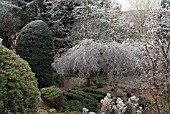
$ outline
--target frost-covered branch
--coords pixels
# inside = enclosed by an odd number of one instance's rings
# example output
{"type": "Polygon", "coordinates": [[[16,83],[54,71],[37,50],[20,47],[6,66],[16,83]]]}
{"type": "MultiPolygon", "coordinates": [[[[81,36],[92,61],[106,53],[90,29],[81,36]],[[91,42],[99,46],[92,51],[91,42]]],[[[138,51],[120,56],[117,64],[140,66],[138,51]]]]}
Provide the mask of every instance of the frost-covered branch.
{"type": "Polygon", "coordinates": [[[145,42],[144,53],[144,57],[141,62],[142,62],[142,67],[144,71],[145,77],[143,80],[145,83],[144,87],[145,86],[150,92],[154,100],[156,107],[155,113],[161,114],[170,112],[170,51],[169,53],[170,47],[169,49],[170,41],[170,20],[169,22],[170,14],[170,10],[169,10],[165,8],[158,8],[157,10],[151,11],[148,17],[147,22],[146,24],[149,30],[148,31],[144,40],[145,42]]]}
{"type": "MultiPolygon", "coordinates": [[[[121,73],[121,69],[125,69],[125,75],[136,75],[140,74],[140,70],[136,64],[138,60],[138,56],[136,56],[135,48],[122,44],[121,44],[114,42],[105,42],[95,41],[91,39],[87,39],[82,41],[81,42],[70,49],[61,56],[61,58],[56,58],[55,63],[54,61],[53,66],[59,74],[72,74],[77,75],[81,77],[89,77],[91,74],[96,73],[100,71],[104,71],[105,68],[107,73],[110,69],[120,70],[121,73]]],[[[140,52],[138,47],[138,51],[136,52],[140,52]]]]}

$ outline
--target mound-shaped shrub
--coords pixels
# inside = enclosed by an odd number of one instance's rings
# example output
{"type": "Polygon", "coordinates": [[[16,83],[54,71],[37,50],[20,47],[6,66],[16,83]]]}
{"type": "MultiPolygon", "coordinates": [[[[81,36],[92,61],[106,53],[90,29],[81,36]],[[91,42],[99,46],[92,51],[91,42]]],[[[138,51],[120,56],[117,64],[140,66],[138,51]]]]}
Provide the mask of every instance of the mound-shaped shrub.
{"type": "MultiPolygon", "coordinates": [[[[69,74],[77,75],[80,77],[88,77],[94,74],[94,73],[98,74],[98,72],[105,72],[106,74],[113,71],[114,72],[119,74],[117,75],[132,76],[139,76],[141,72],[136,62],[140,59],[139,58],[136,54],[135,49],[127,49],[131,46],[126,46],[126,47],[122,44],[115,42],[107,42],[95,41],[92,39],[86,39],[84,40],[83,40],[78,44],[68,50],[61,57],[56,59],[52,65],[58,73],[62,74],[71,75],[69,74]]],[[[138,52],[140,51],[138,48],[138,52]]]]}
{"type": "Polygon", "coordinates": [[[54,86],[50,86],[52,87],[42,88],[41,91],[41,97],[43,101],[52,107],[56,108],[58,111],[62,105],[63,101],[63,98],[62,91],[58,88],[54,86]]]}
{"type": "Polygon", "coordinates": [[[34,74],[26,61],[23,60],[17,55],[13,52],[4,47],[5,46],[0,45],[0,114],[33,114],[37,112],[38,104],[38,98],[39,94],[37,85],[37,81],[34,74]]]}
{"type": "Polygon", "coordinates": [[[38,81],[39,87],[45,87],[51,85],[52,75],[53,70],[52,69],[51,64],[53,61],[53,53],[52,55],[53,47],[53,41],[52,34],[49,28],[46,23],[40,20],[36,20],[28,24],[24,27],[23,28],[19,34],[19,37],[17,43],[16,49],[16,53],[21,56],[24,60],[28,61],[32,70],[35,74],[36,78],[38,78],[38,81]]]}

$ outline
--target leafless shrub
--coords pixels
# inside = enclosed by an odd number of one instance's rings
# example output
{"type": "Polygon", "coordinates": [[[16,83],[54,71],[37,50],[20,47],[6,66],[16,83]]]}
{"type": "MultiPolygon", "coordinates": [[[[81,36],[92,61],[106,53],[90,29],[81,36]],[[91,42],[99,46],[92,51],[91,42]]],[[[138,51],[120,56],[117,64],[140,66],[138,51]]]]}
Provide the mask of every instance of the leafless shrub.
{"type": "Polygon", "coordinates": [[[170,11],[166,9],[159,8],[158,10],[151,11],[148,19],[146,24],[149,29],[148,33],[145,37],[144,42],[145,40],[144,56],[143,60],[141,64],[144,71],[144,76],[146,77],[142,80],[148,84],[144,86],[148,89],[149,89],[150,93],[153,98],[154,102],[154,106],[152,112],[154,114],[169,114],[170,110],[170,57],[169,59],[170,51],[170,23],[169,19],[170,15],[170,11]]]}

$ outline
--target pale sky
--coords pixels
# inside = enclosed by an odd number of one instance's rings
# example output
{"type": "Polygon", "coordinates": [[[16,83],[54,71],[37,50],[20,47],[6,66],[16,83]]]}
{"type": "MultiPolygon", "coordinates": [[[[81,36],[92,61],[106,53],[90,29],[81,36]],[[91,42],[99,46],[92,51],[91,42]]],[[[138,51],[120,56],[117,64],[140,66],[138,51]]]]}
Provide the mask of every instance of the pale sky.
{"type": "Polygon", "coordinates": [[[130,5],[129,0],[117,0],[116,2],[120,4],[123,11],[125,10],[129,10],[130,9],[130,5]]]}
{"type": "MultiPolygon", "coordinates": [[[[131,10],[132,9],[133,10],[133,8],[131,8],[131,4],[130,1],[133,1],[134,2],[134,1],[142,1],[142,0],[116,0],[117,3],[119,3],[121,5],[122,11],[125,11],[125,10],[131,10]]],[[[161,0],[151,0],[152,2],[154,2],[154,4],[160,3],[161,0]],[[156,3],[155,3],[156,2],[156,3]]],[[[146,1],[146,0],[143,0],[143,1],[146,1]]]]}

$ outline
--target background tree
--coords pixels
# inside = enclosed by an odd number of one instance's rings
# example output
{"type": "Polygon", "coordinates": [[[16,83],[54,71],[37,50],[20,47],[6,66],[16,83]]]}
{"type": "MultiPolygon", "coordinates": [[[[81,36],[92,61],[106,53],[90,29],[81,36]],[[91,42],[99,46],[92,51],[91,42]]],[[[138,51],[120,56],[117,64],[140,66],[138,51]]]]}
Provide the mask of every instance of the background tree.
{"type": "MultiPolygon", "coordinates": [[[[135,38],[135,33],[132,29],[128,28],[128,24],[122,19],[121,14],[120,8],[116,9],[116,7],[114,10],[114,5],[110,0],[107,0],[103,1],[89,1],[88,4],[88,38],[93,39],[103,40],[107,41],[111,41],[115,40],[116,41],[121,42],[126,39],[131,38],[135,38]]],[[[74,39],[75,40],[82,40],[82,39],[84,36],[84,32],[83,21],[77,21],[73,27],[70,38],[74,39]]]]}
{"type": "Polygon", "coordinates": [[[133,13],[130,14],[133,16],[133,17],[135,21],[135,23],[137,23],[136,27],[137,29],[137,30],[142,37],[146,31],[147,31],[145,26],[145,22],[147,17],[146,17],[148,12],[151,10],[152,10],[157,7],[158,7],[158,5],[159,1],[157,0],[129,0],[131,8],[133,13]]]}
{"type": "Polygon", "coordinates": [[[11,48],[12,40],[11,36],[14,35],[15,35],[15,34],[18,30],[21,22],[19,18],[18,17],[14,17],[16,16],[12,13],[10,12],[13,10],[15,10],[17,13],[20,9],[20,8],[16,6],[12,6],[8,4],[10,2],[0,1],[0,23],[1,21],[0,26],[0,37],[4,39],[3,40],[2,44],[8,48],[10,49],[11,48]]]}
{"type": "Polygon", "coordinates": [[[162,0],[161,3],[162,8],[166,8],[168,4],[169,5],[170,5],[170,1],[168,0],[162,0]]]}
{"type": "Polygon", "coordinates": [[[61,48],[68,48],[72,46],[72,41],[70,38],[71,34],[71,30],[73,27],[74,23],[81,20],[83,15],[83,6],[82,1],[72,0],[62,0],[58,1],[54,0],[46,0],[45,2],[47,11],[43,13],[45,14],[42,14],[43,20],[49,25],[53,35],[55,48],[57,50],[61,48]],[[80,16],[81,14],[81,18],[80,16]]]}
{"type": "Polygon", "coordinates": [[[16,32],[19,32],[24,25],[25,27],[25,25],[33,20],[38,19],[40,19],[42,15],[41,15],[45,9],[45,6],[42,0],[33,0],[29,1],[19,0],[0,0],[0,22],[1,20],[0,29],[0,36],[4,39],[2,44],[10,49],[14,39],[15,39],[16,32]],[[15,37],[10,37],[13,36],[15,37]]]}
{"type": "MultiPolygon", "coordinates": [[[[56,51],[59,50],[60,52],[61,48],[67,48],[66,50],[71,47],[75,45],[76,43],[84,38],[84,5],[83,0],[78,1],[76,0],[62,0],[58,1],[50,0],[45,1],[45,2],[47,10],[43,15],[43,19],[47,22],[51,29],[53,33],[55,47],[56,51]],[[65,43],[62,45],[60,44],[65,43]]],[[[113,10],[113,5],[110,0],[100,0],[102,1],[94,0],[88,0],[87,3],[87,9],[88,31],[88,38],[104,40],[110,40],[110,41],[114,40],[122,42],[124,38],[125,39],[130,38],[136,38],[134,30],[128,29],[128,24],[123,21],[120,16],[122,12],[117,12],[113,10]]]]}

